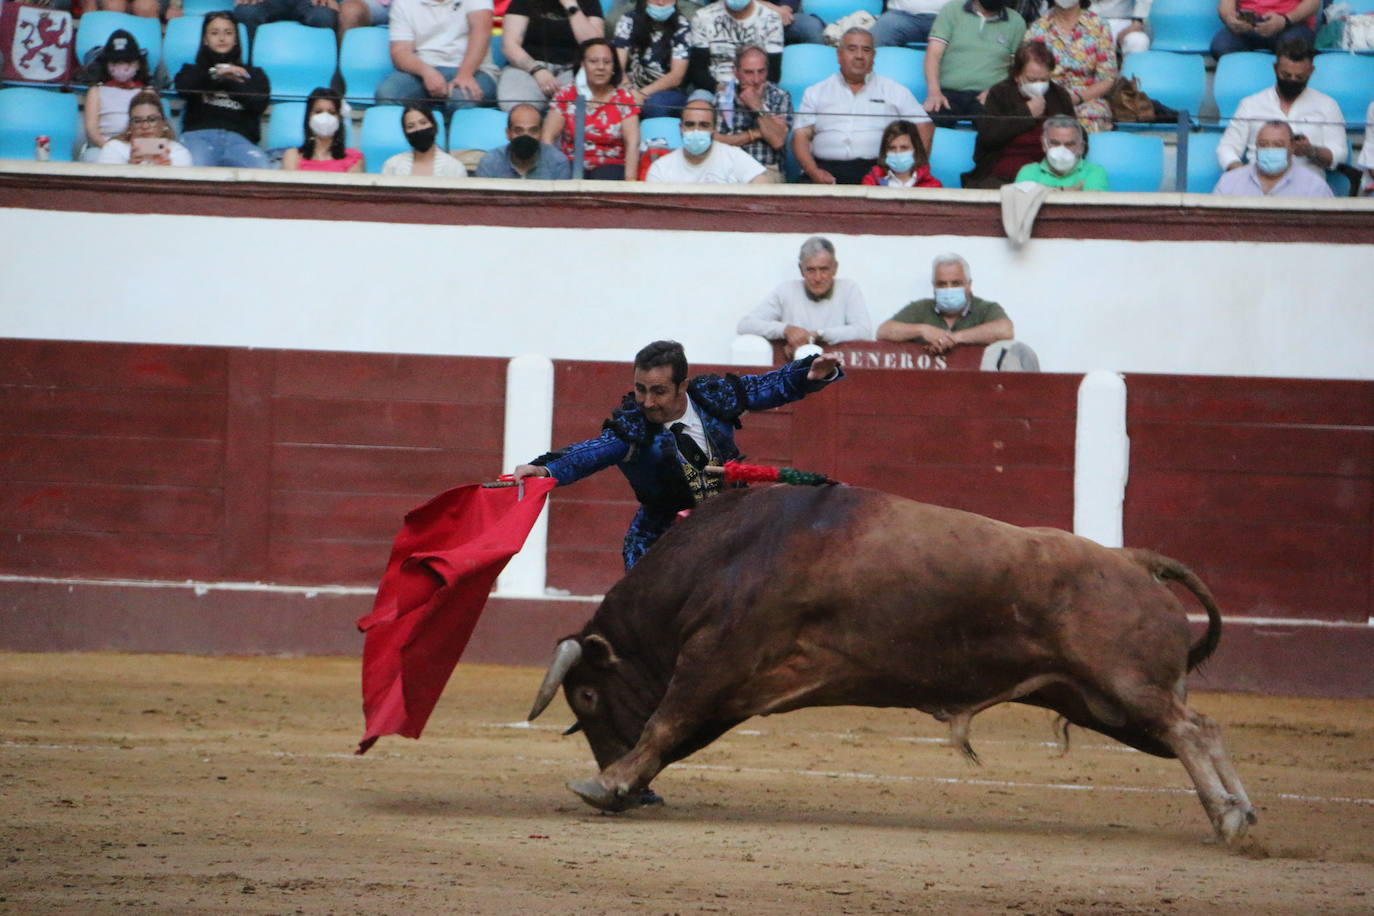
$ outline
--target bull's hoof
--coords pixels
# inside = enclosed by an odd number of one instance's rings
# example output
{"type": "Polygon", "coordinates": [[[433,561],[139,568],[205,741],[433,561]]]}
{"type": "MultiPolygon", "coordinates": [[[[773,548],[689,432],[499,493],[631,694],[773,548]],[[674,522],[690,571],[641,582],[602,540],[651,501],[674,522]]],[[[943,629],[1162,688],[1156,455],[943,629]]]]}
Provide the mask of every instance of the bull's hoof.
{"type": "Polygon", "coordinates": [[[566,784],[567,788],[589,805],[599,810],[611,812],[620,812],[639,805],[641,800],[638,792],[617,792],[606,787],[596,777],[591,779],[570,781],[566,784]]]}
{"type": "Polygon", "coordinates": [[[1250,825],[1257,822],[1257,817],[1253,809],[1237,806],[1229,808],[1223,812],[1217,832],[1222,840],[1229,845],[1235,845],[1244,838],[1250,825]]]}

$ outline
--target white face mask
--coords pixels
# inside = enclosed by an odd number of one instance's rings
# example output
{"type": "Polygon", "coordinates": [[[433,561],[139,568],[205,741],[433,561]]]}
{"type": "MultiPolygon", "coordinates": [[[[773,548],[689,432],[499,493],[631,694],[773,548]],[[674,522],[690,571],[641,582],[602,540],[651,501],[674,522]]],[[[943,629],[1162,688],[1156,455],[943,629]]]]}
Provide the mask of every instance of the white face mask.
{"type": "Polygon", "coordinates": [[[118,82],[128,82],[135,78],[138,72],[138,64],[133,62],[116,62],[110,64],[108,68],[111,79],[118,82]]]}
{"type": "Polygon", "coordinates": [[[309,125],[312,132],[316,137],[331,138],[337,133],[340,123],[337,116],[329,112],[320,111],[310,116],[309,125]]]}
{"type": "Polygon", "coordinates": [[[1020,83],[1020,89],[1029,97],[1043,97],[1047,92],[1049,85],[1049,81],[1039,81],[1020,83]]]}
{"type": "Polygon", "coordinates": [[[1061,175],[1066,174],[1074,168],[1078,161],[1078,155],[1072,150],[1063,146],[1051,146],[1046,153],[1046,159],[1051,169],[1061,175]]]}
{"type": "Polygon", "coordinates": [[[1079,0],[1054,0],[1055,5],[1059,8],[1065,10],[1080,6],[1079,0]]]}

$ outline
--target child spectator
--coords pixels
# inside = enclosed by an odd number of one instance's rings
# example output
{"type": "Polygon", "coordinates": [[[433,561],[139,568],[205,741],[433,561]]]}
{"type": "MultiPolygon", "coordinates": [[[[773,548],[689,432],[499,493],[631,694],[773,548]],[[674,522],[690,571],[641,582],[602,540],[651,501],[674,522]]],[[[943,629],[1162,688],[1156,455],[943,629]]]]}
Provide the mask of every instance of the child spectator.
{"type": "Polygon", "coordinates": [[[99,74],[98,80],[86,94],[83,105],[83,123],[86,140],[82,161],[94,162],[99,160],[102,148],[109,139],[127,131],[131,101],[150,83],[146,58],[132,34],[120,28],[111,33],[96,62],[99,74]]]}
{"type": "Polygon", "coordinates": [[[880,154],[878,164],[862,179],[861,184],[871,186],[939,188],[944,185],[930,173],[926,151],[914,123],[904,120],[897,120],[890,123],[885,129],[880,142],[880,154]]]}
{"type": "Polygon", "coordinates": [[[308,97],[304,121],[304,140],[300,147],[286,150],[282,162],[282,169],[289,170],[329,171],[336,172],[363,172],[363,154],[358,150],[345,147],[342,120],[342,100],[338,92],[325,88],[315,88],[308,97]]]}

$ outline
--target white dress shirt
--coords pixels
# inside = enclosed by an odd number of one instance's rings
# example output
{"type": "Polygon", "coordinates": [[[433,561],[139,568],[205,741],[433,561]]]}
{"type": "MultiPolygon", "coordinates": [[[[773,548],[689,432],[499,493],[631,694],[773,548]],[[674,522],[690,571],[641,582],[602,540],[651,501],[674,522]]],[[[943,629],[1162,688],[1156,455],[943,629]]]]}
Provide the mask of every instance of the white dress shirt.
{"type": "Polygon", "coordinates": [[[795,119],[795,129],[813,126],[812,153],[815,157],[832,160],[876,159],[879,153],[881,137],[888,124],[899,118],[918,123],[931,121],[924,109],[907,88],[889,78],[870,72],[866,77],[864,86],[858,93],[852,92],[839,72],[806,89],[795,119]]]}
{"type": "Polygon", "coordinates": [[[758,306],[739,321],[737,328],[738,334],[755,334],[771,340],[782,340],[787,324],[818,332],[830,344],[873,339],[873,326],[860,289],[854,281],[841,278],[835,280],[831,295],[820,301],[810,300],[803,280],[796,279],[783,282],[758,306]]]}
{"type": "MultiPolygon", "coordinates": [[[[1288,123],[1296,134],[1304,134],[1314,147],[1326,148],[1331,154],[1333,165],[1345,161],[1348,153],[1343,116],[1335,99],[1309,87],[1302,92],[1285,113],[1280,106],[1280,100],[1275,87],[1271,86],[1242,100],[1222,137],[1217,149],[1218,162],[1223,169],[1244,158],[1254,162],[1258,132],[1267,121],[1282,121],[1288,123]]],[[[1324,178],[1324,169],[1305,158],[1298,157],[1295,164],[1324,178]]]]}

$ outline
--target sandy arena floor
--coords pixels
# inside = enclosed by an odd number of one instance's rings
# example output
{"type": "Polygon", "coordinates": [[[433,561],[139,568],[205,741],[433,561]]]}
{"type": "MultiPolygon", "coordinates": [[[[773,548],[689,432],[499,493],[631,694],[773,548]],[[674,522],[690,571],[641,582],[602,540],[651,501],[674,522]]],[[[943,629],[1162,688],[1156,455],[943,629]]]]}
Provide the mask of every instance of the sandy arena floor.
{"type": "Polygon", "coordinates": [[[1309,701],[1199,694],[1193,704],[1223,722],[1231,751],[1261,814],[1252,842],[1239,852],[1206,842],[1211,830],[1178,762],[1150,758],[1079,730],[1067,758],[1052,745],[1049,713],[1006,705],[975,719],[973,737],[985,765],[974,768],[943,743],[944,727],[915,713],[858,709],[813,710],[754,721],[659,777],[667,808],[600,816],[563,789],[564,780],[592,771],[585,740],[557,733],[572,718],[560,698],[535,728],[510,727],[525,714],[542,673],[538,669],[460,666],[422,741],[385,738],[363,759],[350,755],[361,728],[357,660],[0,654],[0,912],[21,914],[114,912],[314,914],[893,913],[1181,914],[1374,913],[1374,701],[1309,701]]]}

